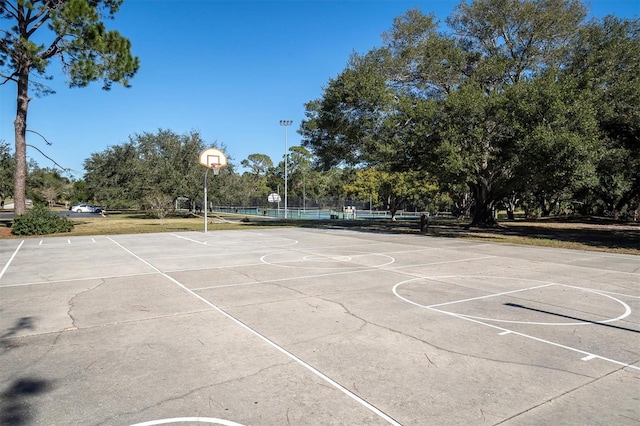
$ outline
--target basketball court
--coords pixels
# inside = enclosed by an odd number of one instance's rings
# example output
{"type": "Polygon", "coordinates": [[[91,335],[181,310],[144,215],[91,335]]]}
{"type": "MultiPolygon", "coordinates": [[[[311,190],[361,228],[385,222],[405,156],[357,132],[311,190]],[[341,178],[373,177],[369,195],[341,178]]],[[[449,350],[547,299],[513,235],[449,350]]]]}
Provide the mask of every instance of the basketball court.
{"type": "Polygon", "coordinates": [[[486,425],[593,424],[637,425],[640,421],[640,260],[637,256],[499,244],[447,238],[329,229],[272,228],[229,231],[0,240],[0,424],[110,425],[209,424],[232,425],[486,425]]]}

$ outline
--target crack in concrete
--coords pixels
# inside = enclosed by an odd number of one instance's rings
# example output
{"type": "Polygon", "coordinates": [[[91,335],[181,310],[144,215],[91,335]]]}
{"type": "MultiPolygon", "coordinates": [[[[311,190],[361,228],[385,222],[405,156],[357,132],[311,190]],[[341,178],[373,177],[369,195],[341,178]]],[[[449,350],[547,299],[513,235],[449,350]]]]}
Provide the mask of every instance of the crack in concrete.
{"type": "MultiPolygon", "coordinates": [[[[509,361],[465,353],[455,351],[438,346],[430,342],[420,338],[368,320],[366,320],[351,312],[340,302],[323,299],[321,299],[331,303],[336,303],[345,309],[348,314],[362,321],[367,325],[370,325],[384,329],[391,332],[422,343],[440,351],[451,354],[479,360],[496,362],[511,365],[519,365],[540,368],[552,371],[558,371],[571,374],[580,377],[585,377],[593,379],[593,377],[588,375],[550,367],[542,365],[509,361]]],[[[436,365],[426,354],[424,355],[430,364],[436,365]]],[[[364,325],[357,330],[358,331],[362,330],[364,325]]]]}
{"type": "Polygon", "coordinates": [[[565,391],[540,403],[534,405],[529,408],[504,419],[499,422],[494,424],[497,425],[502,424],[508,421],[516,418],[546,404],[550,403],[579,390],[595,383],[616,373],[625,369],[627,367],[623,366],[611,371],[601,376],[595,378],[571,389],[565,391]]]}
{"type": "MultiPolygon", "coordinates": [[[[297,364],[293,361],[289,361],[284,363],[274,364],[264,368],[259,369],[252,373],[244,376],[222,381],[221,382],[211,383],[192,389],[180,395],[158,401],[154,404],[145,407],[135,411],[125,412],[117,416],[120,418],[135,414],[141,414],[146,412],[161,405],[186,398],[195,393],[205,389],[230,383],[241,381],[258,375],[265,371],[275,368],[279,368],[293,364],[297,364]]],[[[212,402],[222,409],[226,409],[225,407],[210,397],[208,399],[209,408],[212,402]]],[[[99,423],[99,425],[109,424],[114,419],[108,419],[110,420],[99,423]]]]}
{"type": "Polygon", "coordinates": [[[77,298],[81,295],[94,290],[106,283],[106,279],[102,278],[99,283],[92,287],[79,292],[72,296],[68,303],[68,309],[67,314],[71,320],[71,327],[64,328],[62,331],[73,329],[78,329],[76,322],[76,318],[73,316],[72,311],[76,305],[75,300],[77,298]]]}

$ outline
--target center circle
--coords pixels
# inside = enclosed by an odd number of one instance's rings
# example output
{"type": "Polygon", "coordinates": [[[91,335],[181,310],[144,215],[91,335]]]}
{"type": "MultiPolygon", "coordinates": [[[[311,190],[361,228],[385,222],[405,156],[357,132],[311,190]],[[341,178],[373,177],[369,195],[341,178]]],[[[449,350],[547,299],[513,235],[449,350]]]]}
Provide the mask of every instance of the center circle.
{"type": "Polygon", "coordinates": [[[307,250],[304,252],[277,252],[264,255],[260,259],[263,263],[275,266],[297,268],[333,269],[362,268],[377,268],[385,266],[395,262],[395,258],[384,254],[364,252],[355,252],[351,250],[332,249],[330,250],[307,250]]]}
{"type": "Polygon", "coordinates": [[[331,261],[348,262],[352,260],[352,256],[331,256],[333,255],[326,256],[312,255],[308,255],[310,256],[305,256],[304,255],[303,260],[314,261],[331,261]]]}

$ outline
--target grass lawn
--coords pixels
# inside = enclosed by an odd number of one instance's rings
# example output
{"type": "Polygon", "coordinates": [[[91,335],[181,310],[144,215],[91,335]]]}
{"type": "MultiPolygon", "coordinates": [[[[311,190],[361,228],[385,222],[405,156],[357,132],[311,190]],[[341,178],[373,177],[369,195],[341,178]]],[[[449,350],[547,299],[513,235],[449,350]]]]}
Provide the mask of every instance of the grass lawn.
{"type": "MultiPolygon", "coordinates": [[[[459,238],[500,243],[519,244],[573,249],[590,250],[640,255],[640,223],[623,223],[603,218],[581,217],[559,218],[531,220],[501,221],[498,228],[468,228],[468,221],[446,220],[433,220],[430,225],[428,235],[449,238],[459,238]]],[[[204,217],[180,217],[166,218],[162,220],[139,214],[117,213],[102,217],[98,215],[85,218],[71,218],[76,225],[70,233],[54,234],[58,236],[110,235],[165,232],[204,231],[204,217]]],[[[229,214],[210,215],[207,227],[208,231],[242,229],[279,226],[321,228],[341,228],[365,231],[401,234],[419,234],[419,222],[412,220],[401,220],[394,222],[387,220],[300,220],[294,219],[280,220],[229,214]]],[[[10,228],[0,224],[0,238],[25,238],[10,234],[10,228]]]]}

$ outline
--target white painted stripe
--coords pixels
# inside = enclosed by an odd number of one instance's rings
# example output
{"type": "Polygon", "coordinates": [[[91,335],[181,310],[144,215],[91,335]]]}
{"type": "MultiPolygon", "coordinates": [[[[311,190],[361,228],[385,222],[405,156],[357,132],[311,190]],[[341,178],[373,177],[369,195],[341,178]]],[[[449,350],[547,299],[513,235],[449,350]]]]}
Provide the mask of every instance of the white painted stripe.
{"type": "Polygon", "coordinates": [[[608,291],[604,290],[596,289],[592,289],[584,287],[565,284],[561,284],[564,286],[573,288],[587,291],[597,293],[604,295],[603,293],[632,298],[640,298],[640,296],[638,296],[627,294],[608,291]]]}
{"type": "MultiPolygon", "coordinates": [[[[287,281],[302,280],[314,278],[335,276],[353,274],[364,272],[370,272],[376,270],[401,274],[418,278],[414,279],[420,279],[424,276],[420,274],[400,271],[401,269],[435,265],[446,263],[456,263],[479,260],[494,257],[489,255],[489,257],[471,258],[442,262],[436,262],[417,265],[385,267],[365,267],[343,271],[323,273],[321,274],[305,275],[290,277],[256,281],[197,288],[191,289],[196,291],[213,289],[240,286],[252,285],[266,283],[284,282],[287,281]]],[[[217,266],[198,269],[191,268],[187,269],[173,269],[166,272],[172,272],[191,271],[211,269],[226,269],[230,266],[217,266]]],[[[247,264],[233,265],[233,267],[259,266],[265,263],[259,263],[257,264],[247,264]]]]}
{"type": "Polygon", "coordinates": [[[189,238],[174,234],[169,234],[177,238],[182,239],[199,244],[204,245],[206,245],[206,242],[203,242],[191,239],[192,238],[189,238]]]}
{"type": "Polygon", "coordinates": [[[179,418],[163,419],[144,422],[131,425],[132,426],[151,426],[174,423],[190,422],[194,422],[216,424],[226,426],[244,426],[238,423],[222,419],[213,418],[195,417],[181,417],[179,418]]]}
{"type": "Polygon", "coordinates": [[[502,327],[480,321],[453,313],[437,309],[429,308],[434,311],[459,318],[464,320],[469,321],[492,328],[504,331],[508,331],[512,334],[546,344],[582,354],[587,357],[591,356],[623,367],[640,371],[640,367],[630,364],[597,355],[575,348],[554,342],[540,338],[515,331],[506,329],[502,327]]]}
{"type": "Polygon", "coordinates": [[[0,285],[0,287],[19,287],[34,286],[52,284],[70,282],[84,281],[91,280],[101,280],[113,278],[130,277],[135,277],[139,276],[152,275],[156,274],[156,272],[151,272],[147,273],[125,274],[119,275],[99,276],[78,278],[68,279],[63,279],[52,281],[41,281],[25,283],[18,283],[14,284],[0,285]]]}
{"type": "MultiPolygon", "coordinates": [[[[537,286],[498,293],[491,294],[472,298],[464,299],[457,300],[428,306],[423,306],[427,308],[432,308],[449,305],[472,301],[501,296],[509,294],[517,293],[530,290],[556,285],[555,283],[548,283],[537,286]]],[[[396,287],[401,284],[403,283],[398,283],[396,287]]],[[[425,279],[427,280],[431,277],[427,277],[425,279]]],[[[403,298],[399,294],[398,297],[403,298]]],[[[493,277],[496,278],[503,278],[501,277],[493,277]]],[[[432,277],[435,278],[441,278],[439,277],[432,277]]],[[[510,278],[515,280],[516,278],[510,278]]],[[[536,281],[534,280],[528,280],[531,281],[536,281]]]]}
{"type": "MultiPolygon", "coordinates": [[[[487,257],[469,258],[452,261],[427,263],[423,264],[406,266],[398,266],[379,268],[365,267],[343,271],[331,272],[321,274],[305,275],[267,280],[206,287],[191,289],[195,291],[228,287],[252,285],[264,283],[271,283],[314,278],[355,274],[370,271],[374,269],[402,274],[415,277],[421,277],[423,275],[400,271],[401,269],[442,264],[443,263],[457,263],[484,259],[495,257],[489,256],[487,257]]],[[[69,279],[64,279],[53,281],[39,281],[24,283],[5,285],[1,287],[17,287],[35,285],[51,284],[55,282],[67,282],[124,277],[129,277],[149,275],[149,273],[130,274],[97,276],[69,279]]],[[[200,268],[172,269],[168,270],[167,273],[172,272],[195,271],[213,269],[227,269],[231,266],[209,266],[200,268]]],[[[262,266],[265,264],[261,262],[259,263],[251,263],[232,265],[232,267],[239,267],[262,266]]]]}
{"type": "Polygon", "coordinates": [[[293,360],[301,366],[305,368],[349,397],[391,424],[401,426],[397,421],[376,407],[357,395],[347,389],[306,362],[269,339],[219,307],[191,290],[175,279],[160,270],[111,238],[107,237],[111,241],[142,262],[154,269],[160,274],[174,283],[196,298],[200,300],[243,328],[262,340],[275,349],[293,360]]]}
{"type": "Polygon", "coordinates": [[[504,331],[498,334],[501,336],[504,335],[507,335],[511,333],[511,331],[504,331]]]}
{"type": "Polygon", "coordinates": [[[0,278],[1,280],[4,274],[15,257],[23,244],[25,241],[26,240],[22,240],[8,261],[0,272],[0,278]]]}
{"type": "Polygon", "coordinates": [[[581,359],[581,360],[586,361],[587,361],[597,358],[599,358],[595,355],[591,354],[586,356],[582,358],[581,359]]]}

